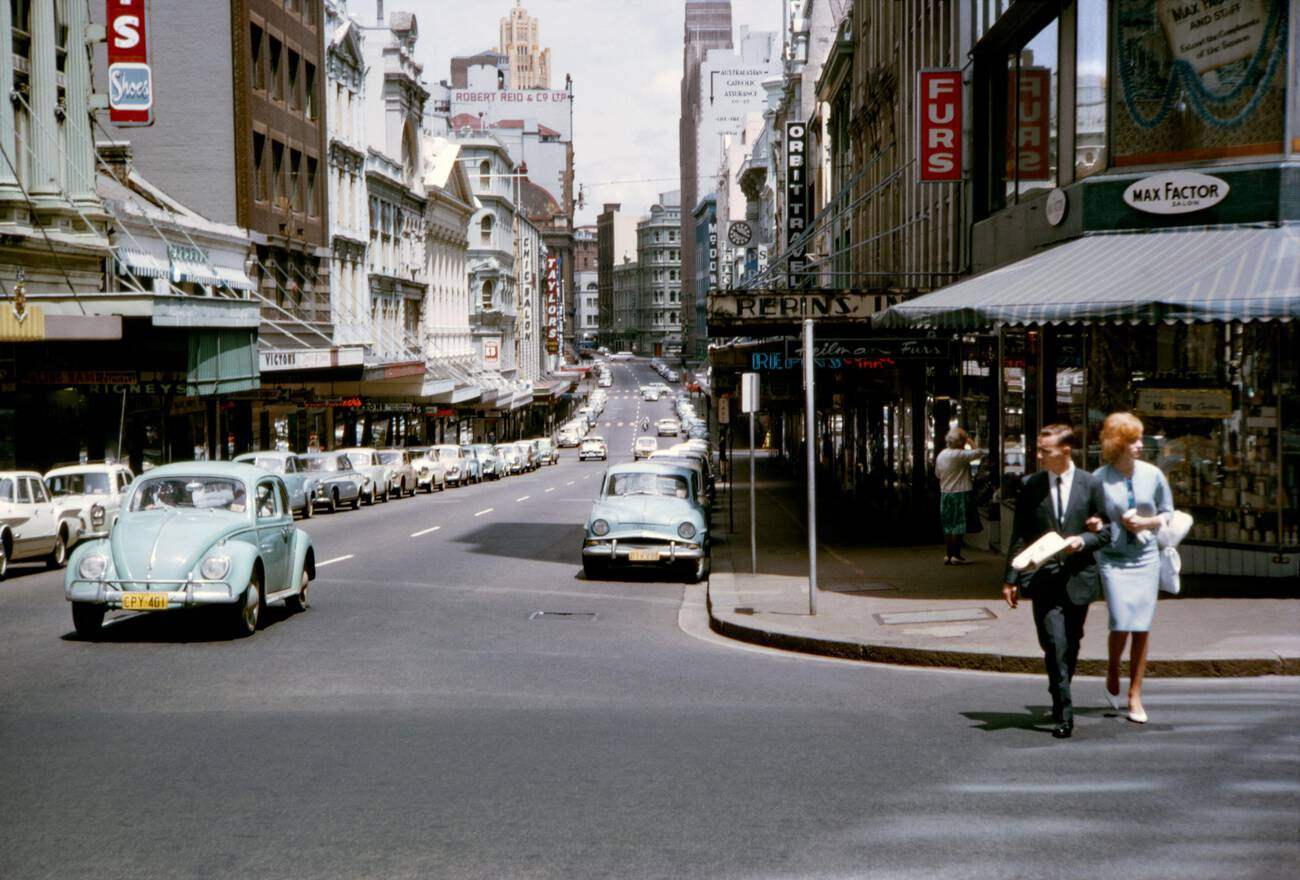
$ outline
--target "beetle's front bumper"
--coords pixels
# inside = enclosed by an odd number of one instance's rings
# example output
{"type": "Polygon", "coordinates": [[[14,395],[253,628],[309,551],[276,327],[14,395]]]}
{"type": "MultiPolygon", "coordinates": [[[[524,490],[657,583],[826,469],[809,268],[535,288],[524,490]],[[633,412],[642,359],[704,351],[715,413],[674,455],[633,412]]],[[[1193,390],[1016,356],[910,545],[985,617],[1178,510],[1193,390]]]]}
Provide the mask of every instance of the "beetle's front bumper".
{"type": "Polygon", "coordinates": [[[123,597],[128,594],[145,593],[152,595],[165,595],[167,599],[166,610],[209,605],[232,604],[238,601],[240,593],[227,581],[196,579],[177,580],[173,579],[106,579],[96,580],[76,578],[66,586],[65,595],[69,601],[103,605],[111,609],[123,607],[123,597]]]}
{"type": "Polygon", "coordinates": [[[632,536],[620,538],[586,538],[582,551],[584,558],[602,559],[637,564],[671,564],[688,561],[696,561],[707,556],[706,544],[699,541],[669,540],[663,538],[646,536],[632,536]],[[657,559],[632,559],[633,555],[642,556],[647,553],[658,553],[657,559]]]}

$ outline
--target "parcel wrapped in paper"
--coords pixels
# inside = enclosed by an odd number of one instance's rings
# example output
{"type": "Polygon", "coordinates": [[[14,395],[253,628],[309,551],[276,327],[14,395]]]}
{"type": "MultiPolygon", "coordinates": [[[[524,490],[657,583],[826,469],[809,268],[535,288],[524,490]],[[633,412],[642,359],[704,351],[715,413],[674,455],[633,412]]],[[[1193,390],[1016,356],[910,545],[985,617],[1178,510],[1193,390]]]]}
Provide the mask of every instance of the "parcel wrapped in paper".
{"type": "Polygon", "coordinates": [[[1019,572],[1035,570],[1068,547],[1069,541],[1056,532],[1052,531],[1045,534],[1033,543],[1027,547],[1012,560],[1012,568],[1019,572]]]}

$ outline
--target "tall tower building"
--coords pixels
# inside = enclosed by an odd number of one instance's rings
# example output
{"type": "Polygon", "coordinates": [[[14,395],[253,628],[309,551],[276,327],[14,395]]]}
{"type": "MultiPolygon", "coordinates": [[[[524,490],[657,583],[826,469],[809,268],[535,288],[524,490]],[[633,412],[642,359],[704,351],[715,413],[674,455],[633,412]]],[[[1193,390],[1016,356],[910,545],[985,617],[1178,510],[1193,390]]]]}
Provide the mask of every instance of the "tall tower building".
{"type": "Polygon", "coordinates": [[[513,89],[550,89],[550,49],[541,49],[539,42],[539,22],[522,7],[522,0],[516,0],[516,6],[507,17],[500,20],[500,39],[497,51],[508,59],[510,81],[507,87],[513,89]]]}
{"type": "MultiPolygon", "coordinates": [[[[679,147],[681,184],[680,239],[682,248],[680,265],[695,266],[695,243],[694,213],[698,200],[713,189],[707,180],[701,184],[699,170],[699,140],[701,120],[700,99],[701,90],[700,67],[710,49],[732,49],[732,12],[730,0],[687,0],[685,12],[683,77],[681,83],[681,113],[679,127],[679,147]]],[[[705,349],[693,320],[683,320],[683,354],[688,357],[696,356],[705,349]]],[[[694,316],[696,296],[705,296],[708,290],[697,290],[692,277],[682,284],[680,316],[694,316]]]]}

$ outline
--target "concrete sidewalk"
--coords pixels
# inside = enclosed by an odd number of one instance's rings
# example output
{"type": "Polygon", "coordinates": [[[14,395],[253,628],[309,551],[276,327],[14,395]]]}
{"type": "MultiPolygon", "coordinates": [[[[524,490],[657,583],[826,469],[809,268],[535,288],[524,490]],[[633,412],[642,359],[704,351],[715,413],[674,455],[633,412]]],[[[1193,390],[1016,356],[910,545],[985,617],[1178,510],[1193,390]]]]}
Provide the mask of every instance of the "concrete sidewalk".
{"type": "MultiPolygon", "coordinates": [[[[1010,610],[1001,599],[1002,557],[967,549],[968,566],[943,566],[943,545],[867,545],[840,537],[854,532],[851,512],[819,510],[819,532],[819,590],[816,616],[809,615],[804,494],[780,459],[757,459],[758,575],[751,574],[748,523],[748,464],[743,452],[736,458],[735,532],[729,534],[726,487],[720,486],[721,505],[714,515],[713,573],[707,590],[710,627],[721,635],[762,645],[838,657],[902,664],[1037,673],[1044,670],[1028,600],[1010,610]]],[[[1272,674],[1300,675],[1300,593],[1295,582],[1236,582],[1227,578],[1187,578],[1181,597],[1161,596],[1152,630],[1148,669],[1149,676],[1238,676],[1272,674]]],[[[1103,675],[1106,661],[1107,612],[1101,600],[1090,611],[1082,647],[1079,674],[1103,675]]]]}

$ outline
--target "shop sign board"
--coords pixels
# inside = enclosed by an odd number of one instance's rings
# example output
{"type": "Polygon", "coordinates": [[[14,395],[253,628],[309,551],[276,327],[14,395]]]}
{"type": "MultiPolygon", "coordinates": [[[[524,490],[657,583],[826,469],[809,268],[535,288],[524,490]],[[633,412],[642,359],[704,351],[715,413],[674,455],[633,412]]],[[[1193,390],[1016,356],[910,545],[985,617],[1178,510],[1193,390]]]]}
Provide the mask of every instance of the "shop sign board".
{"type": "Polygon", "coordinates": [[[718,271],[718,237],[716,220],[711,220],[708,226],[708,242],[709,246],[708,257],[708,285],[715,288],[720,286],[718,271]]]}
{"type": "Polygon", "coordinates": [[[1233,415],[1232,396],[1230,389],[1194,388],[1142,388],[1137,391],[1134,412],[1139,415],[1172,418],[1226,419],[1233,415]]]}
{"type": "Polygon", "coordinates": [[[850,292],[829,292],[807,293],[794,291],[713,294],[708,297],[708,317],[710,321],[744,323],[754,321],[789,322],[808,318],[819,319],[865,320],[892,304],[890,297],[850,292]]]}
{"type": "Polygon", "coordinates": [[[1134,182],[1125,189],[1122,199],[1132,208],[1146,213],[1168,215],[1189,213],[1212,207],[1225,199],[1231,189],[1228,182],[1218,177],[1190,171],[1174,171],[1155,174],[1134,182]]]}
{"type": "Polygon", "coordinates": [[[333,348],[278,351],[263,351],[259,353],[260,367],[261,372],[321,369],[342,366],[360,366],[363,362],[364,351],[359,347],[341,350],[333,348]]]}
{"type": "Polygon", "coordinates": [[[1008,148],[1007,179],[1024,181],[1050,181],[1050,167],[1049,146],[1051,137],[1050,124],[1051,70],[1043,67],[1021,67],[1017,76],[1014,72],[1009,77],[1008,107],[1018,107],[1018,120],[1008,120],[1008,148]],[[1016,143],[1014,147],[1010,142],[1012,131],[1016,132],[1016,143]],[[1018,105],[1014,90],[1018,80],[1018,105]]]}
{"type": "Polygon", "coordinates": [[[119,126],[147,126],[152,124],[153,84],[149,53],[149,0],[106,0],[106,19],[109,109],[111,122],[119,126]]]}
{"type": "Polygon", "coordinates": [[[483,338],[483,361],[485,368],[492,370],[496,370],[500,368],[500,352],[502,340],[501,336],[497,335],[495,336],[488,336],[483,338]]]}
{"type": "Polygon", "coordinates": [[[559,278],[560,269],[558,255],[547,255],[545,262],[546,267],[545,290],[546,350],[548,354],[558,354],[559,350],[560,291],[559,278]]]}
{"type": "Polygon", "coordinates": [[[806,126],[800,122],[786,122],[785,127],[785,214],[786,242],[789,254],[788,266],[789,286],[795,287],[806,268],[806,244],[800,242],[796,247],[795,242],[801,238],[806,230],[806,149],[807,135],[806,126]]]}
{"type": "Polygon", "coordinates": [[[923,182],[948,182],[962,180],[962,117],[963,99],[962,74],[960,69],[923,69],[918,72],[918,127],[918,179],[923,182]]]}
{"type": "Polygon", "coordinates": [[[1192,67],[1198,75],[1231,63],[1251,58],[1266,33],[1267,11],[1265,0],[1234,0],[1230,3],[1216,2],[1169,2],[1156,3],[1160,20],[1170,47],[1178,58],[1192,67]]]}

